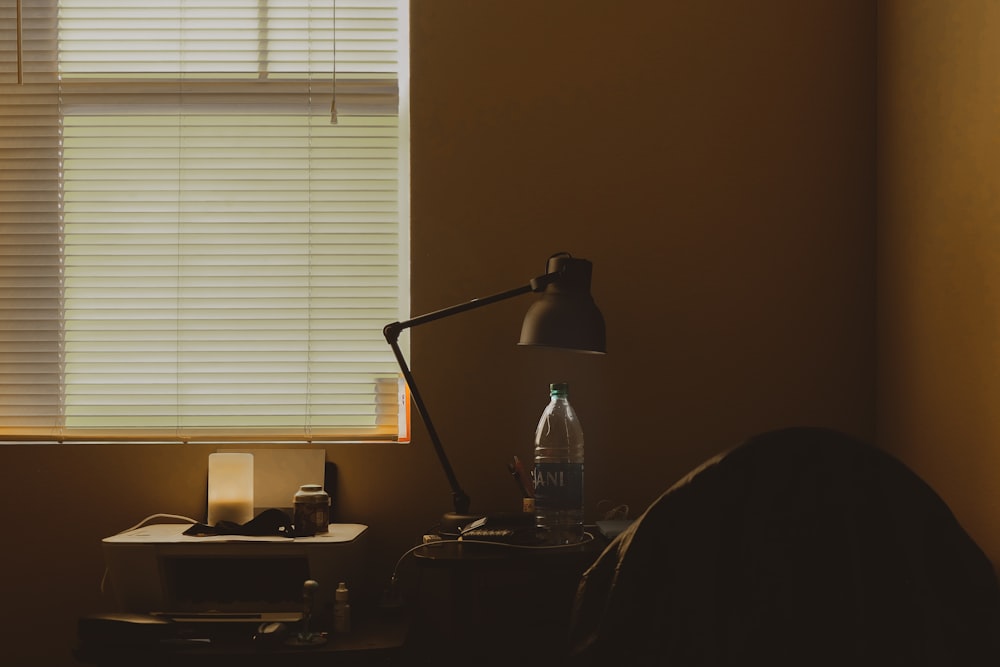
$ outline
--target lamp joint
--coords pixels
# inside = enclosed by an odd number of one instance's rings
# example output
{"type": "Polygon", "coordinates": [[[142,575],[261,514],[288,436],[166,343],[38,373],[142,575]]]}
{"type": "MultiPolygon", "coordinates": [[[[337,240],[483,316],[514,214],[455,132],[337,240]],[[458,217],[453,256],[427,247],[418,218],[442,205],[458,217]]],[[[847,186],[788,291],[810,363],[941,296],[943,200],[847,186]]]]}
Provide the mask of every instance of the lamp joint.
{"type": "Polygon", "coordinates": [[[394,322],[384,326],[383,330],[383,334],[385,338],[390,345],[395,344],[398,340],[403,328],[402,324],[399,322],[394,322]]]}

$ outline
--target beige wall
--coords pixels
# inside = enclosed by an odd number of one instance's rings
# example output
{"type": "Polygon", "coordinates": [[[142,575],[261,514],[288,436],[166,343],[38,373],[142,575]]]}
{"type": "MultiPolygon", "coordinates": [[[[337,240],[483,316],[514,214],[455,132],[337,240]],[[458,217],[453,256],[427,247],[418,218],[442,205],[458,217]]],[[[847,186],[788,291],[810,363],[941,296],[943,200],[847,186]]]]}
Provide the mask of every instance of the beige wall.
{"type": "MultiPolygon", "coordinates": [[[[519,503],[504,465],[513,454],[530,457],[532,435],[550,380],[567,379],[587,436],[587,514],[593,520],[601,503],[629,505],[635,514],[696,463],[756,431],[793,424],[826,424],[869,438],[875,434],[875,7],[870,0],[665,1],[493,0],[414,0],[412,11],[413,310],[418,313],[515,286],[542,272],[547,255],[565,249],[595,262],[594,292],[608,322],[609,354],[602,358],[547,354],[514,346],[527,297],[414,331],[413,366],[460,478],[479,508],[515,508],[519,503]]],[[[98,591],[102,568],[99,540],[155,512],[199,515],[204,511],[206,446],[0,446],[0,495],[6,515],[6,575],[0,578],[1,621],[22,639],[3,648],[17,664],[66,662],[78,614],[111,605],[98,591]]],[[[372,579],[385,581],[397,556],[450,507],[449,492],[419,423],[413,444],[330,447],[327,456],[341,467],[341,517],[372,525],[372,579]]]]}
{"type": "Polygon", "coordinates": [[[881,0],[879,7],[879,143],[879,434],[884,445],[912,465],[941,495],[995,563],[1000,563],[1000,318],[1000,67],[1000,5],[992,1],[881,0]]]}

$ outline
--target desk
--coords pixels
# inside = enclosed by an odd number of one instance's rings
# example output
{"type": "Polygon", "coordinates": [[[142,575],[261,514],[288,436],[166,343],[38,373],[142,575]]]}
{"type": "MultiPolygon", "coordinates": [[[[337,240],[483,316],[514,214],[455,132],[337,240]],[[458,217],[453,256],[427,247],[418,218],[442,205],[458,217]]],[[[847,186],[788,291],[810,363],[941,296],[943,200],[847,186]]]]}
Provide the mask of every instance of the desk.
{"type": "Polygon", "coordinates": [[[567,640],[573,602],[581,574],[596,558],[607,544],[601,537],[576,545],[556,548],[499,546],[472,541],[431,543],[415,550],[416,576],[412,622],[407,654],[413,665],[499,665],[560,664],[568,649],[567,640]]]}
{"type": "Polygon", "coordinates": [[[211,644],[195,646],[146,644],[148,645],[116,646],[83,641],[74,652],[77,662],[105,667],[129,666],[156,667],[178,666],[189,667],[207,666],[218,667],[289,667],[313,665],[398,665],[409,622],[402,616],[374,615],[356,619],[350,633],[330,635],[327,644],[309,648],[295,648],[282,645],[262,646],[251,641],[256,625],[227,624],[223,626],[188,628],[183,631],[184,636],[210,636],[211,644]]]}

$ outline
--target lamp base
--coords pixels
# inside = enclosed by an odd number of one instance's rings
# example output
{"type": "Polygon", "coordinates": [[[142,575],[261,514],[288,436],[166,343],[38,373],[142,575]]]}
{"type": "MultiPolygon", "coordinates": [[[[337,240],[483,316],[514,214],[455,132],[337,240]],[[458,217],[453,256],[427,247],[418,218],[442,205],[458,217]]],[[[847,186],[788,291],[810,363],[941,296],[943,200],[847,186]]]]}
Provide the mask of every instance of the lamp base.
{"type": "Polygon", "coordinates": [[[470,524],[486,517],[486,522],[483,527],[488,530],[497,530],[508,529],[519,531],[526,529],[533,529],[535,525],[534,513],[524,512],[496,511],[498,512],[489,512],[462,514],[451,512],[444,514],[439,525],[439,534],[446,537],[459,537],[463,529],[470,524]]]}

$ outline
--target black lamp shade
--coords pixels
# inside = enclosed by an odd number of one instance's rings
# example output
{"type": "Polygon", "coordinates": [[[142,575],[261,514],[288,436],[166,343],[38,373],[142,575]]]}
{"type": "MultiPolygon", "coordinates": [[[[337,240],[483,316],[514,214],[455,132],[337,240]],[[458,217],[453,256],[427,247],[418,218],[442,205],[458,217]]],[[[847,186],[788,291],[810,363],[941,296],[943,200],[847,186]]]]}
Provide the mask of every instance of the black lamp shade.
{"type": "Polygon", "coordinates": [[[606,352],[605,321],[590,293],[592,262],[561,254],[550,257],[547,269],[549,273],[558,273],[558,277],[546,286],[541,296],[529,309],[523,321],[519,345],[555,347],[602,354],[606,352]]]}

